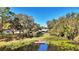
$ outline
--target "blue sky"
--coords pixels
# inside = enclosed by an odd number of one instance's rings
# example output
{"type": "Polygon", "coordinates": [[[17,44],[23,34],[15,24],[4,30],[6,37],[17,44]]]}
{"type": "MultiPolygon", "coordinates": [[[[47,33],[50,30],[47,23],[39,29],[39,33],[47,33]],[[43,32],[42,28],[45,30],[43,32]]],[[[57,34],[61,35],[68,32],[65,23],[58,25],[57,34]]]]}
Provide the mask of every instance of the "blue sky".
{"type": "Polygon", "coordinates": [[[35,22],[41,25],[42,26],[46,26],[47,21],[50,20],[55,19],[53,18],[58,18],[67,14],[68,13],[74,12],[79,13],[79,8],[77,7],[11,7],[11,11],[15,12],[17,14],[23,14],[31,16],[33,16],[35,22]]]}

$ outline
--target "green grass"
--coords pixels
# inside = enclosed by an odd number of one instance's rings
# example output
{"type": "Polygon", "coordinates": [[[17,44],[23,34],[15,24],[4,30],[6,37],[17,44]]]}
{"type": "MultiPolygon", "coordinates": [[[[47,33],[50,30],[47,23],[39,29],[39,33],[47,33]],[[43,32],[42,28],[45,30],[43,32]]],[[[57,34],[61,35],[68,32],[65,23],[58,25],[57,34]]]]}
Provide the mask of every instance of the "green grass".
{"type": "Polygon", "coordinates": [[[56,51],[78,51],[79,50],[79,46],[74,44],[71,44],[67,42],[63,42],[57,41],[52,41],[49,45],[49,51],[53,50],[56,51]]]}
{"type": "Polygon", "coordinates": [[[48,50],[51,51],[79,51],[79,44],[73,44],[71,43],[75,41],[69,40],[67,38],[55,36],[50,36],[50,35],[46,33],[46,34],[43,35],[44,40],[46,40],[49,47],[48,50]]]}
{"type": "Polygon", "coordinates": [[[50,38],[50,37],[46,39],[47,38],[45,38],[48,43],[49,47],[49,49],[47,50],[52,51],[75,51],[79,50],[79,45],[70,43],[74,41],[72,41],[67,39],[64,39],[60,37],[61,38],[57,37],[52,37],[50,38]]]}
{"type": "Polygon", "coordinates": [[[13,50],[19,50],[17,49],[21,48],[25,46],[29,46],[29,45],[33,43],[31,42],[33,42],[37,39],[34,38],[30,39],[29,37],[28,39],[20,40],[11,41],[7,42],[0,42],[0,50],[2,51],[11,50],[15,51],[13,50]]]}

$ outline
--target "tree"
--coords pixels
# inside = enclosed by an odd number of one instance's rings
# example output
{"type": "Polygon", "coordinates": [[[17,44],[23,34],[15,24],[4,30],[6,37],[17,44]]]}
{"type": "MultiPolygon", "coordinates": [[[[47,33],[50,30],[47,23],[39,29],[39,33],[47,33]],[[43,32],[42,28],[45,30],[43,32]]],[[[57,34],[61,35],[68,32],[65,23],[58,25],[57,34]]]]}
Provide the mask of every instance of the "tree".
{"type": "Polygon", "coordinates": [[[47,24],[48,28],[50,29],[54,27],[54,24],[56,24],[56,19],[51,20],[53,21],[48,21],[47,24]]]}
{"type": "Polygon", "coordinates": [[[6,30],[4,23],[5,25],[5,23],[8,19],[10,17],[14,15],[14,13],[10,11],[10,8],[8,7],[0,7],[0,16],[2,21],[0,22],[2,22],[2,26],[1,31],[3,37],[3,33],[2,33],[5,28],[6,30]]]}
{"type": "Polygon", "coordinates": [[[26,37],[33,37],[34,36],[33,33],[34,33],[40,29],[41,28],[39,24],[35,23],[33,17],[31,16],[29,16],[21,14],[17,14],[15,17],[15,18],[12,22],[13,26],[12,27],[16,30],[18,30],[20,35],[22,36],[23,35],[26,37]]]}
{"type": "Polygon", "coordinates": [[[48,21],[47,26],[48,24],[49,33],[52,34],[57,34],[58,32],[59,36],[65,36],[66,38],[73,39],[79,34],[79,14],[77,13],[69,13],[64,16],[58,18],[57,20],[53,21],[54,20],[48,21]]]}

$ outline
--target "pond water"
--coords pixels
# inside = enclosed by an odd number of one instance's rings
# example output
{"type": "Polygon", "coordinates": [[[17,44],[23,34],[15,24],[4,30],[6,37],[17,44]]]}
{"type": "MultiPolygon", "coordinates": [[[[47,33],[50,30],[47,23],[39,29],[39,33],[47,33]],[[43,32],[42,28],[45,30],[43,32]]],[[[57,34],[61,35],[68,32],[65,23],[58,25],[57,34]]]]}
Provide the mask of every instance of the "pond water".
{"type": "Polygon", "coordinates": [[[48,45],[45,43],[40,43],[38,50],[39,51],[47,51],[48,49],[48,45]]]}

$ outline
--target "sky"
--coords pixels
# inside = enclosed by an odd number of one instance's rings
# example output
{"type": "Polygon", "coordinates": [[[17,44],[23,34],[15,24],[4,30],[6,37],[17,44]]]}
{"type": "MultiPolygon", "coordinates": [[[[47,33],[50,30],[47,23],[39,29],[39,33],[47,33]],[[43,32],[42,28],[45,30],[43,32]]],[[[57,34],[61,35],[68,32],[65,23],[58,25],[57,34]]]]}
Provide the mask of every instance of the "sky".
{"type": "Polygon", "coordinates": [[[46,26],[47,21],[54,19],[56,19],[65,15],[68,13],[73,13],[71,12],[79,13],[79,7],[11,7],[11,11],[12,11],[17,14],[23,14],[31,16],[33,16],[35,22],[41,25],[42,26],[46,26]]]}

